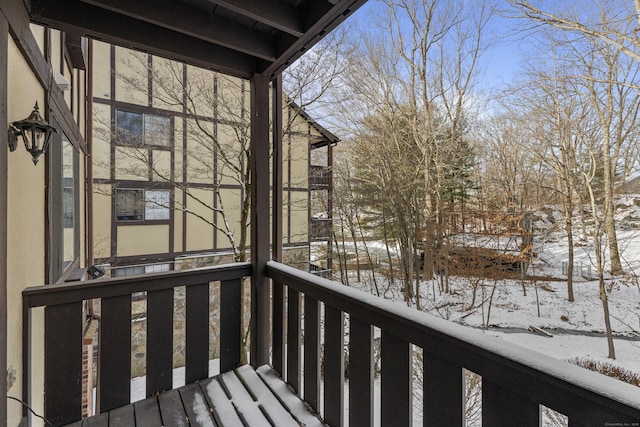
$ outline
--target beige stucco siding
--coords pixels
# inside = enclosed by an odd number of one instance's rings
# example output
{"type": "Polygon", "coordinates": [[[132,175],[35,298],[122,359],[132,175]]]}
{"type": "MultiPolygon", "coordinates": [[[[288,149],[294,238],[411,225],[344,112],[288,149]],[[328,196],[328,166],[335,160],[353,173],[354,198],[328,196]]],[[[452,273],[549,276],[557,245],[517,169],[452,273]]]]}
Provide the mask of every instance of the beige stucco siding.
{"type": "Polygon", "coordinates": [[[153,77],[154,85],[152,104],[153,108],[182,112],[183,107],[181,103],[183,91],[182,81],[175,80],[173,76],[177,75],[182,79],[182,73],[183,65],[175,61],[155,56],[152,60],[153,74],[158,77],[153,77]]]}
{"type": "Polygon", "coordinates": [[[108,259],[112,256],[111,251],[111,225],[112,217],[111,192],[111,186],[94,184],[93,205],[94,247],[94,258],[104,258],[108,259]]]}
{"type": "Polygon", "coordinates": [[[244,111],[248,112],[249,107],[249,103],[246,102],[248,98],[243,98],[239,96],[243,86],[242,80],[234,77],[219,74],[217,79],[218,83],[218,114],[220,119],[232,122],[240,122],[242,119],[243,107],[244,105],[244,111]]]}
{"type": "Polygon", "coordinates": [[[34,37],[39,48],[41,56],[42,55],[44,55],[45,37],[45,27],[35,24],[31,23],[33,24],[30,24],[30,29],[34,37]]]}
{"type": "Polygon", "coordinates": [[[246,165],[246,160],[243,153],[241,126],[235,126],[220,124],[218,126],[218,139],[220,146],[219,160],[217,165],[218,169],[219,182],[224,185],[241,185],[241,175],[235,170],[240,163],[240,159],[244,160],[246,165]],[[224,161],[222,158],[223,156],[229,161],[224,161]]]}
{"type": "Polygon", "coordinates": [[[213,107],[215,98],[214,85],[215,73],[212,73],[211,71],[189,65],[187,68],[187,77],[189,84],[188,97],[193,100],[192,106],[189,106],[189,110],[195,108],[197,109],[196,113],[205,117],[213,117],[214,113],[213,107]]]}
{"type": "Polygon", "coordinates": [[[183,241],[182,237],[183,235],[183,215],[182,210],[183,192],[178,189],[174,189],[174,205],[176,208],[174,212],[174,252],[181,252],[183,249],[182,243],[183,241]]]}
{"type": "Polygon", "coordinates": [[[169,252],[169,225],[136,225],[118,226],[117,232],[118,236],[117,243],[117,256],[129,256],[164,253],[169,252]]]}
{"type": "Polygon", "coordinates": [[[148,81],[147,77],[148,73],[147,62],[147,55],[142,53],[119,47],[116,47],[115,74],[116,95],[115,98],[118,101],[141,105],[148,105],[148,81]]]}
{"type": "Polygon", "coordinates": [[[291,203],[291,243],[308,242],[308,192],[295,191],[290,193],[291,203]]]}
{"type": "Polygon", "coordinates": [[[115,149],[115,157],[114,161],[117,166],[115,169],[116,179],[124,180],[149,181],[149,172],[148,151],[146,147],[139,148],[135,147],[127,147],[117,146],[115,149]]]}
{"type": "Polygon", "coordinates": [[[110,115],[110,108],[106,105],[94,103],[93,108],[93,155],[92,157],[94,178],[103,179],[110,179],[111,150],[109,121],[110,115]]]}
{"type": "Polygon", "coordinates": [[[111,47],[107,44],[99,41],[91,41],[93,52],[93,97],[109,99],[111,96],[111,90],[110,51],[111,47]]]}
{"type": "Polygon", "coordinates": [[[302,188],[308,187],[308,148],[307,137],[294,135],[292,139],[291,154],[291,181],[290,183],[291,187],[302,188]]]}
{"type": "MultiPolygon", "coordinates": [[[[21,396],[22,367],[21,352],[22,312],[22,290],[29,286],[45,284],[45,224],[43,218],[45,195],[45,169],[42,161],[37,167],[32,164],[31,157],[20,145],[15,152],[9,154],[7,175],[8,183],[8,206],[7,219],[9,226],[7,232],[7,245],[9,249],[7,257],[7,308],[8,336],[7,361],[9,370],[15,373],[17,379],[8,393],[13,396],[21,396]]],[[[40,106],[44,106],[44,91],[26,63],[17,47],[10,36],[8,50],[8,65],[7,76],[9,89],[7,103],[9,122],[23,119],[30,114],[36,101],[40,106]]],[[[34,326],[33,333],[34,346],[33,353],[37,357],[34,363],[34,378],[42,379],[44,374],[42,369],[43,339],[42,315],[39,311],[33,315],[34,326]]],[[[43,383],[34,384],[34,410],[38,413],[43,413],[42,399],[43,383]]],[[[18,425],[21,414],[21,406],[9,403],[8,425],[18,425]]]]}
{"type": "Polygon", "coordinates": [[[152,170],[153,176],[153,180],[159,182],[170,182],[173,178],[171,170],[171,152],[164,150],[153,150],[153,166],[152,170]]]}
{"type": "Polygon", "coordinates": [[[189,183],[204,183],[213,184],[213,159],[214,147],[212,137],[214,134],[214,127],[212,122],[200,122],[199,126],[194,119],[188,119],[187,124],[187,179],[189,183]]]}
{"type": "MultiPolygon", "coordinates": [[[[225,189],[221,189],[220,194],[221,202],[224,207],[224,215],[220,213],[218,214],[217,223],[222,230],[217,232],[218,246],[220,248],[228,248],[232,247],[228,234],[231,233],[236,244],[237,245],[240,240],[241,203],[240,190],[225,189]]],[[[249,235],[249,231],[247,231],[247,235],[249,235]]]]}
{"type": "Polygon", "coordinates": [[[207,206],[213,206],[214,194],[212,190],[198,189],[190,189],[189,191],[194,197],[187,197],[187,210],[194,214],[187,214],[186,250],[191,251],[212,249],[213,245],[213,227],[207,222],[213,222],[214,219],[213,210],[207,206]],[[206,220],[198,218],[199,216],[206,220]]]}

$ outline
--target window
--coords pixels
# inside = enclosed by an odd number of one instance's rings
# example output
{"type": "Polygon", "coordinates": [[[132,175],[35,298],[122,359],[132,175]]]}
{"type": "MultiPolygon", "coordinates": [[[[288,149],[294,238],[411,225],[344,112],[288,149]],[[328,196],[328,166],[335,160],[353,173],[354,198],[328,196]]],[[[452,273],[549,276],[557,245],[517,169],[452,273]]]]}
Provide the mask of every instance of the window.
{"type": "Polygon", "coordinates": [[[166,272],[171,271],[171,263],[157,263],[159,264],[136,265],[132,266],[114,267],[112,269],[112,277],[121,277],[134,275],[155,273],[166,272]]]}
{"type": "Polygon", "coordinates": [[[171,145],[172,128],[171,123],[171,119],[167,117],[148,115],[144,115],[144,129],[145,145],[158,145],[167,147],[171,145]]]}
{"type": "Polygon", "coordinates": [[[57,120],[53,116],[52,123],[57,130],[52,136],[53,140],[48,151],[49,162],[47,203],[49,215],[49,228],[47,248],[49,261],[46,280],[50,283],[55,283],[65,278],[68,272],[80,266],[80,243],[81,239],[80,230],[80,182],[79,159],[80,153],[67,136],[57,120]]]}
{"type": "Polygon", "coordinates": [[[170,117],[158,116],[146,114],[116,110],[116,140],[119,144],[131,146],[159,146],[170,147],[172,138],[172,123],[170,117]]]}
{"type": "Polygon", "coordinates": [[[145,192],[145,219],[150,220],[169,220],[169,213],[170,195],[168,190],[154,190],[145,192]]]}
{"type": "Polygon", "coordinates": [[[116,220],[121,221],[165,220],[170,218],[170,190],[153,190],[131,189],[118,189],[116,192],[116,220]]]}
{"type": "Polygon", "coordinates": [[[63,214],[64,228],[74,228],[74,208],[75,206],[74,181],[73,177],[63,176],[63,214]]]}
{"type": "Polygon", "coordinates": [[[78,201],[79,197],[78,189],[79,169],[79,153],[63,133],[62,138],[62,219],[63,233],[62,231],[64,252],[63,259],[63,270],[77,259],[79,255],[79,225],[76,219],[79,215],[79,205],[78,201]]]}

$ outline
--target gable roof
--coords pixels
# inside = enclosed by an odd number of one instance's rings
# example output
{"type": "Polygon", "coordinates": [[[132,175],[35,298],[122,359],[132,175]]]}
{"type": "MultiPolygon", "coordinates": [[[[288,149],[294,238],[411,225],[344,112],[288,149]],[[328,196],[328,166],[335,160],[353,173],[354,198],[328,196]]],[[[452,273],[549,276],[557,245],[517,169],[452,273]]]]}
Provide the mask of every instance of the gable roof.
{"type": "Polygon", "coordinates": [[[50,26],[75,36],[86,36],[184,62],[238,77],[249,78],[254,74],[263,74],[273,78],[281,72],[363,4],[367,0],[63,0],[31,0],[30,18],[33,22],[50,26]]]}
{"type": "Polygon", "coordinates": [[[321,125],[314,119],[302,108],[296,104],[293,100],[289,100],[290,106],[294,111],[311,125],[321,136],[315,140],[311,143],[312,148],[320,148],[329,144],[334,145],[341,141],[339,138],[321,125]]]}

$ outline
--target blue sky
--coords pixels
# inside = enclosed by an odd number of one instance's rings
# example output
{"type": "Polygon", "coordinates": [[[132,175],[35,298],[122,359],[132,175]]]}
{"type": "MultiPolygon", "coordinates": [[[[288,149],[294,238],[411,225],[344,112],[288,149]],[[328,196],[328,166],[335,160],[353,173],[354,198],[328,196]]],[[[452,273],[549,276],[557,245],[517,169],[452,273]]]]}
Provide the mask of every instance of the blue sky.
{"type": "MultiPolygon", "coordinates": [[[[483,56],[482,61],[484,73],[483,84],[486,88],[498,86],[502,86],[503,83],[511,81],[517,75],[527,43],[517,39],[519,35],[514,35],[514,28],[522,21],[496,16],[492,17],[488,31],[488,36],[492,37],[492,41],[491,46],[483,56]]],[[[368,25],[367,23],[371,18],[371,13],[380,13],[381,3],[379,0],[369,0],[361,9],[356,12],[352,18],[357,25],[368,25]]]]}

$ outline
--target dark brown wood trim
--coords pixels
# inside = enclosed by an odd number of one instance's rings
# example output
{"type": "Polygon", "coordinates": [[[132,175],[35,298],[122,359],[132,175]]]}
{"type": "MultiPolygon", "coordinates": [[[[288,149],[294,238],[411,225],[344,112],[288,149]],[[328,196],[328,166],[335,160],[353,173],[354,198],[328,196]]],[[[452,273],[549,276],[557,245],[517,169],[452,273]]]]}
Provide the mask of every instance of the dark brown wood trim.
{"type": "MultiPolygon", "coordinates": [[[[312,200],[311,195],[312,189],[310,183],[309,177],[309,173],[311,168],[311,153],[312,149],[311,144],[311,132],[312,128],[311,123],[307,121],[307,133],[306,137],[307,143],[307,178],[306,183],[307,187],[304,191],[308,192],[307,193],[307,241],[311,242],[310,224],[312,216],[312,208],[311,204],[312,200]]],[[[311,249],[309,248],[307,260],[311,260],[311,249]]]]}
{"type": "MultiPolygon", "coordinates": [[[[115,74],[116,58],[116,49],[115,45],[109,45],[110,69],[110,97],[111,101],[110,116],[110,126],[115,126],[116,108],[113,104],[113,102],[116,98],[116,78],[115,74]]],[[[117,232],[118,228],[115,219],[116,206],[115,187],[113,184],[111,187],[111,217],[110,250],[110,257],[116,257],[118,253],[117,246],[118,236],[117,232]]],[[[116,147],[115,140],[116,140],[113,130],[110,133],[110,152],[109,167],[110,179],[113,183],[116,177],[115,166],[115,157],[116,147]]]]}
{"type": "Polygon", "coordinates": [[[251,79],[251,183],[251,200],[252,204],[251,215],[251,258],[253,269],[251,292],[252,315],[251,320],[251,365],[257,367],[269,362],[270,308],[270,293],[269,284],[266,278],[266,263],[269,259],[270,225],[269,170],[269,112],[270,108],[269,97],[269,80],[267,76],[255,74],[251,79]]]}
{"type": "MultiPolygon", "coordinates": [[[[8,90],[7,81],[8,59],[8,42],[9,24],[4,15],[0,12],[0,372],[7,373],[7,262],[8,243],[7,238],[7,211],[8,207],[7,198],[8,163],[7,134],[8,125],[7,120],[7,110],[8,90]]],[[[2,374],[0,378],[0,425],[6,425],[7,415],[7,375],[2,374]]]]}
{"type": "Polygon", "coordinates": [[[272,62],[255,58],[243,53],[207,42],[188,35],[179,33],[88,4],[79,0],[66,0],[51,7],[45,2],[33,2],[32,15],[34,22],[53,26],[67,32],[89,36],[108,42],[130,47],[161,56],[187,62],[206,69],[211,69],[246,78],[258,69],[266,69],[272,62]]]}
{"type": "MultiPolygon", "coordinates": [[[[285,184],[287,189],[287,230],[286,243],[291,243],[291,209],[292,205],[291,198],[291,192],[289,191],[291,186],[292,172],[291,168],[292,166],[292,145],[293,141],[292,134],[288,132],[287,135],[287,175],[285,184]]],[[[292,121],[295,119],[291,115],[291,110],[287,110],[287,129],[290,129],[292,125],[292,121]]]]}
{"type": "Polygon", "coordinates": [[[283,107],[282,84],[282,75],[280,74],[272,83],[272,99],[273,131],[272,138],[273,142],[272,185],[272,255],[274,260],[278,261],[282,261],[283,228],[282,216],[283,212],[283,151],[283,107]]]}
{"type": "MultiPolygon", "coordinates": [[[[155,115],[197,119],[199,121],[213,123],[225,124],[231,126],[243,126],[244,123],[237,121],[219,118],[215,104],[214,107],[214,117],[195,115],[187,111],[186,104],[182,111],[174,111],[151,106],[147,106],[98,97],[94,97],[93,102],[97,104],[109,105],[113,105],[119,110],[144,113],[150,113],[155,115]]],[[[182,102],[186,103],[186,99],[182,102]]]]}
{"type": "Polygon", "coordinates": [[[99,280],[93,280],[82,282],[71,282],[63,284],[30,287],[24,290],[22,294],[25,302],[25,306],[29,308],[83,301],[88,299],[103,298],[126,295],[138,292],[167,289],[182,286],[189,286],[218,281],[231,280],[248,276],[252,273],[251,263],[234,263],[225,265],[199,269],[166,272],[119,278],[103,278],[99,280]]]}
{"type": "MultiPolygon", "coordinates": [[[[175,176],[175,170],[174,173],[174,177],[176,181],[181,182],[182,185],[186,185],[188,179],[187,168],[187,163],[188,159],[187,148],[188,135],[187,128],[187,122],[186,117],[188,116],[187,103],[188,100],[186,88],[188,83],[188,78],[187,65],[183,64],[182,74],[183,80],[182,113],[181,120],[182,132],[180,140],[180,143],[182,159],[181,176],[179,177],[175,176]]],[[[182,198],[181,202],[183,209],[181,213],[181,251],[186,251],[187,247],[187,220],[188,214],[184,209],[186,206],[188,198],[185,190],[181,190],[182,198]]],[[[177,143],[173,146],[176,147],[177,143]]]]}
{"type": "Polygon", "coordinates": [[[94,231],[93,208],[93,186],[94,182],[93,173],[93,129],[94,125],[93,120],[93,42],[90,38],[88,41],[88,71],[86,75],[85,87],[86,93],[86,108],[84,112],[86,127],[87,156],[85,159],[86,177],[85,200],[86,243],[87,247],[85,248],[87,260],[87,266],[92,266],[94,262],[94,249],[93,245],[94,239],[93,235],[94,231]]]}
{"type": "Polygon", "coordinates": [[[10,23],[10,32],[18,48],[29,65],[42,86],[48,90],[49,107],[58,119],[71,141],[76,143],[81,151],[86,152],[85,143],[72,114],[64,99],[64,95],[57,85],[53,84],[53,72],[49,63],[40,53],[40,49],[31,31],[29,24],[29,16],[23,2],[16,1],[2,2],[2,12],[10,23]]]}
{"type": "MultiPolygon", "coordinates": [[[[333,149],[334,145],[329,143],[328,148],[328,163],[330,182],[328,193],[327,207],[328,213],[331,219],[333,218],[333,149]]],[[[332,271],[332,242],[331,237],[327,242],[327,268],[332,271]]]]}

